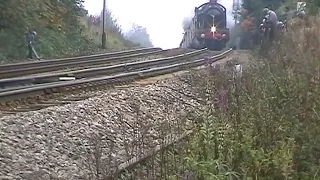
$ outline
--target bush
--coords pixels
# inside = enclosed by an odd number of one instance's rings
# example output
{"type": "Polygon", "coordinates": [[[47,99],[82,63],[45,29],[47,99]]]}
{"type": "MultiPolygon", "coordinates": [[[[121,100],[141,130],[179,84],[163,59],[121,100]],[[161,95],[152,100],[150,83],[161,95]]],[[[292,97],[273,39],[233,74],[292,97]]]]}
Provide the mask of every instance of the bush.
{"type": "MultiPolygon", "coordinates": [[[[99,51],[101,51],[101,30],[94,32],[92,32],[91,28],[84,22],[86,18],[85,12],[81,0],[65,1],[55,1],[45,0],[41,1],[37,0],[22,1],[14,0],[3,0],[4,2],[0,3],[0,17],[2,18],[0,22],[0,52],[2,55],[0,58],[7,62],[20,61],[26,57],[27,52],[25,36],[27,29],[35,30],[37,32],[35,48],[39,55],[46,59],[50,58],[89,54],[99,51]],[[99,41],[95,41],[98,37],[99,41]]],[[[109,10],[105,17],[110,19],[108,28],[114,33],[110,33],[110,37],[108,37],[108,49],[114,49],[125,48],[133,44],[125,40],[118,27],[115,20],[111,16],[109,10]]]]}
{"type": "Polygon", "coordinates": [[[142,46],[143,47],[153,47],[153,45],[150,39],[150,37],[148,33],[146,28],[141,26],[137,24],[133,24],[131,30],[129,31],[125,34],[126,38],[127,39],[132,42],[136,43],[142,46]]]}
{"type": "Polygon", "coordinates": [[[159,130],[165,134],[181,133],[191,127],[193,131],[172,146],[161,145],[164,150],[154,154],[147,160],[143,160],[126,174],[133,179],[148,179],[158,177],[162,179],[182,179],[186,180],[207,179],[250,179],[254,180],[301,179],[320,179],[319,168],[320,148],[320,140],[318,136],[320,132],[320,72],[320,63],[316,57],[320,57],[320,52],[315,48],[320,46],[320,35],[318,31],[320,24],[320,18],[311,17],[306,21],[296,19],[291,22],[288,33],[263,56],[255,55],[243,64],[245,69],[240,73],[235,72],[235,64],[241,63],[239,58],[229,62],[223,66],[208,67],[200,71],[194,71],[181,78],[183,89],[187,89],[187,95],[201,105],[189,115],[189,121],[184,120],[168,125],[168,127],[178,127],[173,131],[168,132],[164,126],[159,130]]]}
{"type": "Polygon", "coordinates": [[[203,162],[191,156],[193,160],[192,165],[203,164],[195,168],[191,165],[191,170],[202,176],[210,174],[213,178],[217,173],[210,167],[218,161],[223,163],[233,171],[237,172],[241,179],[319,179],[320,141],[318,137],[320,130],[320,105],[320,87],[319,61],[320,53],[316,47],[320,47],[320,35],[318,31],[320,24],[320,17],[311,17],[307,21],[295,20],[291,24],[289,31],[280,42],[274,45],[266,57],[256,57],[250,60],[241,79],[237,82],[230,68],[217,70],[213,69],[205,74],[189,76],[191,87],[206,87],[195,89],[195,93],[199,93],[210,102],[217,101],[215,109],[208,108],[204,116],[201,120],[200,131],[194,138],[198,143],[194,145],[195,151],[207,156],[203,162]],[[218,127],[222,128],[223,141],[218,141],[218,127]],[[226,94],[223,99],[221,95],[222,91],[226,94]],[[198,78],[203,76],[207,78],[198,78]]]}
{"type": "MultiPolygon", "coordinates": [[[[107,49],[118,50],[124,50],[129,48],[133,48],[139,46],[125,38],[120,26],[117,21],[113,16],[110,10],[106,8],[105,19],[105,26],[107,38],[107,42],[106,43],[107,49]]],[[[103,26],[102,20],[103,12],[100,13],[102,14],[95,16],[90,15],[83,18],[83,23],[88,27],[87,30],[86,34],[92,41],[101,46],[102,42],[101,36],[102,34],[102,24],[103,26]]]]}

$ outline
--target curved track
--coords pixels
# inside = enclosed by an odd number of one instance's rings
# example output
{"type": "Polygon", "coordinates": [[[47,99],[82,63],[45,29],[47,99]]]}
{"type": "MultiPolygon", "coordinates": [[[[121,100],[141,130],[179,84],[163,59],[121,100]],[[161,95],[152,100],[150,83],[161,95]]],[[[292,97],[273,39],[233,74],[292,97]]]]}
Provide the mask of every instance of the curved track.
{"type": "MultiPolygon", "coordinates": [[[[25,77],[21,77],[4,79],[0,80],[0,85],[4,86],[6,84],[14,84],[23,83],[36,84],[45,83],[58,82],[62,79],[80,79],[84,78],[93,77],[97,75],[110,75],[116,73],[128,71],[135,69],[152,67],[153,66],[160,65],[165,63],[169,64],[181,59],[198,55],[203,53],[206,50],[198,50],[200,51],[195,51],[187,53],[180,54],[175,56],[167,57],[160,58],[126,63],[113,65],[109,66],[97,67],[79,70],[73,70],[64,72],[60,72],[48,74],[37,75],[33,75],[25,77]]],[[[21,86],[23,87],[18,87],[2,89],[0,92],[3,92],[15,89],[20,89],[25,87],[21,86]]]]}
{"type": "Polygon", "coordinates": [[[119,62],[132,58],[136,57],[149,56],[149,55],[162,53],[169,50],[163,50],[160,48],[144,48],[142,49],[138,49],[126,51],[117,52],[87,56],[75,57],[59,59],[55,59],[38,61],[26,62],[10,64],[0,65],[0,78],[5,78],[16,77],[24,75],[34,74],[64,69],[67,68],[71,68],[84,67],[90,65],[98,65],[110,63],[119,62]]]}
{"type": "Polygon", "coordinates": [[[42,84],[36,86],[26,87],[18,89],[13,89],[2,92],[0,92],[0,104],[1,102],[0,110],[5,111],[5,113],[36,110],[39,109],[57,104],[67,103],[71,101],[84,99],[89,97],[79,97],[71,99],[61,99],[61,96],[79,91],[86,91],[107,86],[112,86],[121,83],[126,83],[140,79],[179,71],[217,61],[226,57],[232,51],[231,49],[209,58],[205,58],[206,50],[204,49],[176,56],[169,57],[144,61],[119,65],[97,69],[91,69],[89,73],[95,73],[101,76],[89,76],[82,79],[77,79],[73,81],[42,84]],[[101,74],[96,72],[101,71],[105,71],[107,68],[109,72],[113,69],[113,72],[118,74],[109,75],[111,74],[101,74]],[[60,97],[59,101],[51,101],[58,97],[60,97]],[[128,71],[128,67],[132,69],[128,71]],[[198,55],[202,54],[202,56],[198,55]]]}

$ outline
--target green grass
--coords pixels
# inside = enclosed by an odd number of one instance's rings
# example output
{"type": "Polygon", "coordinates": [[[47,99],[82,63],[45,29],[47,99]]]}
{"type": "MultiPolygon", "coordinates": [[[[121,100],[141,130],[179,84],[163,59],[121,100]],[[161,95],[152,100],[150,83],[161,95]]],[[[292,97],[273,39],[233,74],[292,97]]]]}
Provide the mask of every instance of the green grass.
{"type": "MultiPolygon", "coordinates": [[[[151,160],[142,164],[148,171],[147,176],[154,178],[154,174],[165,179],[180,179],[189,172],[194,180],[208,180],[212,179],[221,180],[235,179],[256,180],[284,180],[288,179],[315,180],[320,179],[320,166],[319,162],[320,154],[320,141],[319,137],[320,131],[320,51],[316,48],[320,46],[320,35],[318,31],[320,27],[320,17],[311,17],[306,21],[296,19],[290,22],[289,32],[267,52],[262,57],[258,54],[247,60],[246,66],[241,77],[234,77],[234,65],[237,63],[237,59],[223,66],[209,67],[202,71],[195,71],[186,76],[183,81],[189,83],[188,94],[197,98],[202,107],[188,117],[194,123],[191,123],[195,130],[193,135],[166,151],[158,154],[151,160]]],[[[139,174],[146,173],[138,168],[130,174],[137,178],[139,174]]],[[[178,124],[183,127],[183,121],[178,124]]]]}
{"type": "MultiPolygon", "coordinates": [[[[227,175],[235,172],[240,179],[274,180],[279,179],[320,179],[319,151],[320,143],[318,136],[320,132],[320,76],[319,72],[320,66],[320,52],[316,47],[320,47],[320,35],[318,31],[320,24],[320,17],[312,17],[305,21],[297,19],[291,22],[288,34],[283,37],[281,41],[273,45],[264,57],[256,56],[250,60],[240,80],[233,76],[233,69],[227,66],[219,69],[215,68],[199,74],[195,73],[189,78],[190,86],[195,87],[193,94],[200,94],[206,102],[215,104],[214,109],[209,108],[203,111],[203,115],[196,117],[195,125],[199,128],[196,135],[192,137],[190,143],[184,147],[192,150],[185,157],[188,161],[186,169],[194,173],[198,179],[228,179],[227,175]],[[218,94],[223,89],[226,93],[226,99],[221,99],[218,94]]],[[[186,166],[183,162],[180,166],[186,166]]]]}
{"type": "MultiPolygon", "coordinates": [[[[132,43],[124,38],[120,30],[121,29],[115,30],[114,29],[116,28],[106,28],[106,36],[107,34],[106,43],[107,49],[114,50],[120,50],[129,48],[137,46],[133,43],[132,43]]],[[[82,24],[86,26],[86,30],[85,33],[87,37],[91,40],[98,46],[102,46],[102,27],[100,26],[91,25],[90,28],[87,24],[87,21],[88,17],[82,17],[81,20],[82,24]]],[[[117,27],[116,23],[114,26],[117,27]]]]}
{"type": "MultiPolygon", "coordinates": [[[[44,59],[56,58],[92,54],[103,51],[109,51],[132,48],[135,44],[126,41],[122,35],[120,30],[115,22],[111,22],[111,28],[107,27],[108,41],[106,50],[101,49],[101,31],[96,27],[91,27],[90,30],[85,22],[86,20],[84,10],[75,5],[80,0],[76,0],[69,3],[65,1],[59,1],[59,2],[47,0],[40,1],[38,0],[23,1],[13,0],[3,0],[7,2],[0,4],[0,16],[4,18],[0,23],[0,63],[6,63],[24,61],[26,60],[27,49],[25,39],[25,34],[28,28],[37,32],[35,48],[39,55],[44,59]],[[116,26],[116,32],[114,30],[116,26]]],[[[107,15],[111,16],[111,12],[107,15]]]]}

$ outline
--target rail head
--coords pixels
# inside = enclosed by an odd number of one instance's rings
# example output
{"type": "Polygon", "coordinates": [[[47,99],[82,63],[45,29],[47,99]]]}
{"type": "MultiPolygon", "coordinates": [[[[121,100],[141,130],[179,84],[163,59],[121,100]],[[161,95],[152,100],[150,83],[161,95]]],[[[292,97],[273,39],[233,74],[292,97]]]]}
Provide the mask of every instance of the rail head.
{"type": "MultiPolygon", "coordinates": [[[[206,63],[206,59],[201,59],[193,62],[189,62],[171,65],[166,66],[162,67],[154,68],[132,72],[125,73],[107,76],[91,78],[87,79],[81,79],[73,81],[60,83],[58,84],[45,85],[36,87],[33,87],[11,91],[4,92],[0,93],[0,102],[5,102],[11,100],[15,100],[25,94],[39,94],[43,93],[46,89],[53,89],[64,88],[70,86],[79,85],[89,83],[96,83],[100,81],[112,82],[120,79],[132,77],[131,78],[141,77],[141,74],[150,74],[163,71],[167,69],[179,69],[183,67],[195,65],[201,65],[204,63],[206,63]]],[[[223,58],[233,50],[231,49],[228,50],[218,55],[216,55],[210,58],[211,63],[222,58],[223,58]]]]}
{"type": "MultiPolygon", "coordinates": [[[[123,67],[127,67],[129,68],[136,65],[143,64],[147,64],[153,62],[171,60],[169,59],[174,59],[186,57],[202,53],[204,51],[206,51],[206,49],[200,49],[202,50],[198,50],[177,55],[173,56],[160,58],[133,62],[124,63],[113,65],[103,67],[99,67],[87,69],[76,70],[65,72],[56,73],[52,74],[39,75],[20,77],[16,77],[10,78],[0,79],[0,85],[2,84],[15,83],[13,82],[26,81],[34,80],[38,79],[51,78],[59,76],[65,76],[69,74],[73,74],[86,73],[92,72],[100,70],[110,70],[123,67]]],[[[111,58],[110,60],[115,60],[127,58],[134,57],[133,55],[128,55],[126,56],[119,56],[115,58],[111,58]]],[[[167,51],[165,50],[159,50],[160,53],[160,51],[167,51]]],[[[142,55],[144,54],[148,54],[146,53],[142,53],[142,55]]],[[[158,52],[158,51],[154,51],[157,52],[158,52]]]]}
{"type": "Polygon", "coordinates": [[[80,56],[64,58],[56,59],[52,59],[37,61],[21,62],[8,64],[4,64],[0,65],[0,70],[3,69],[17,67],[19,67],[27,65],[37,65],[50,63],[55,62],[59,62],[73,60],[90,59],[99,57],[104,56],[102,57],[114,56],[123,55],[132,53],[145,52],[156,50],[162,50],[162,49],[157,47],[154,47],[150,48],[146,48],[134,49],[125,51],[121,51],[106,53],[83,56],[80,56]]]}

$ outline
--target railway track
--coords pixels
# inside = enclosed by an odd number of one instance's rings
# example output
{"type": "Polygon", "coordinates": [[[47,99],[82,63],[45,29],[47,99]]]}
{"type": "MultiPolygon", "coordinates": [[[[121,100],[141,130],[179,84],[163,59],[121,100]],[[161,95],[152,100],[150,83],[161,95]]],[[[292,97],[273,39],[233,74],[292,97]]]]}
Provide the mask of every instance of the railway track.
{"type": "Polygon", "coordinates": [[[126,51],[115,52],[111,53],[99,54],[88,56],[75,57],[59,59],[55,59],[39,61],[24,62],[20,63],[8,64],[0,65],[0,79],[6,78],[17,77],[25,75],[35,74],[53,71],[60,70],[68,68],[74,68],[85,67],[87,66],[108,64],[116,62],[122,62],[133,58],[154,55],[158,54],[163,53],[170,50],[164,50],[160,48],[145,48],[141,49],[138,49],[126,51]]]}
{"type": "Polygon", "coordinates": [[[207,51],[205,50],[200,50],[189,53],[183,55],[157,59],[150,60],[143,62],[138,62],[119,65],[111,67],[105,67],[91,70],[86,72],[90,74],[99,71],[100,76],[99,77],[87,75],[87,77],[65,82],[56,82],[15,89],[11,89],[6,91],[0,92],[0,109],[3,115],[20,112],[36,110],[55,105],[68,103],[79,100],[85,99],[90,97],[84,97],[78,96],[70,98],[67,94],[84,91],[96,90],[96,89],[114,86],[118,84],[131,82],[140,79],[175,72],[199,66],[217,61],[226,57],[232,51],[231,49],[217,55],[207,58],[196,56],[207,51]],[[110,74],[112,70],[113,68],[113,73],[119,73],[117,74],[110,74]],[[108,72],[109,74],[103,74],[100,72],[108,72]],[[128,67],[131,67],[131,71],[128,71],[128,67]]]}
{"type": "MultiPolygon", "coordinates": [[[[30,85],[35,84],[40,84],[47,83],[58,82],[62,80],[68,80],[80,79],[97,76],[98,75],[110,75],[115,73],[126,72],[143,68],[151,67],[163,64],[167,64],[174,63],[178,60],[181,60],[187,57],[195,56],[203,53],[206,50],[201,50],[199,51],[195,51],[187,53],[183,53],[175,56],[166,57],[141,61],[132,62],[107,66],[90,68],[86,69],[69,71],[64,72],[60,72],[48,74],[36,75],[25,77],[21,77],[4,79],[0,80],[0,85],[4,86],[7,84],[12,86],[13,85],[21,83],[22,85],[25,83],[30,85]]],[[[17,87],[1,89],[0,88],[0,92],[2,92],[14,90],[24,88],[24,86],[17,87]]]]}
{"type": "MultiPolygon", "coordinates": [[[[191,50],[183,49],[184,50],[178,49],[170,49],[172,50],[167,50],[160,55],[152,55],[148,57],[162,57],[162,58],[147,60],[143,60],[131,59],[127,61],[120,61],[116,63],[109,64],[105,64],[102,66],[94,66],[90,65],[90,66],[83,69],[66,70],[62,71],[45,73],[46,74],[38,74],[19,77],[0,79],[0,92],[7,91],[11,89],[19,89],[24,87],[22,86],[29,86],[35,84],[40,84],[44,83],[57,82],[65,80],[79,79],[88,77],[96,75],[106,75],[123,71],[128,70],[140,66],[152,65],[153,64],[160,63],[163,61],[169,61],[173,58],[165,58],[173,55],[182,54],[179,56],[172,56],[177,59],[183,57],[181,56],[187,57],[183,55],[191,50]]],[[[196,53],[193,54],[196,55],[196,53]]]]}

